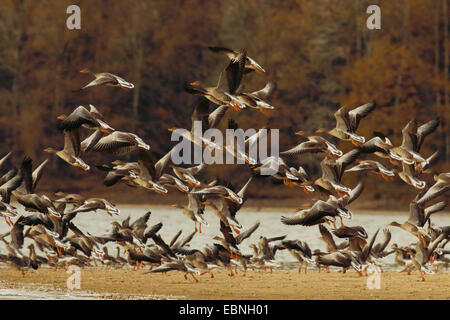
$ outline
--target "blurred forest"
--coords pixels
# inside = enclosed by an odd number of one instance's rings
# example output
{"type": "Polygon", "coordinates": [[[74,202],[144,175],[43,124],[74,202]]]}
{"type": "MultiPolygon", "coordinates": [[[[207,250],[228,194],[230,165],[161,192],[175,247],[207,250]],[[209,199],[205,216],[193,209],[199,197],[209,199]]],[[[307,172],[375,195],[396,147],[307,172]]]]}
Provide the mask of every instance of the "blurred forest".
{"type": "MultiPolygon", "coordinates": [[[[170,142],[170,127],[190,128],[191,116],[196,99],[183,90],[183,83],[199,80],[207,84],[215,84],[221,71],[228,63],[227,57],[209,52],[206,46],[222,46],[234,49],[246,48],[249,55],[266,69],[266,74],[249,74],[245,79],[245,89],[252,91],[260,89],[270,80],[276,82],[277,90],[269,102],[277,108],[268,116],[253,109],[228,113],[244,128],[280,128],[280,150],[286,150],[303,140],[293,133],[301,129],[309,134],[322,127],[331,129],[335,124],[333,114],[342,104],[352,108],[374,100],[378,108],[362,121],[358,133],[370,139],[374,130],[386,133],[397,146],[402,142],[401,129],[413,117],[421,124],[439,116],[442,124],[426,141],[421,153],[426,157],[438,149],[440,153],[439,160],[433,168],[438,172],[450,170],[450,132],[448,4],[448,0],[400,0],[396,1],[334,0],[309,1],[305,0],[235,0],[226,1],[188,0],[152,1],[0,0],[0,118],[1,156],[13,149],[12,163],[18,164],[24,154],[31,156],[37,165],[49,156],[43,149],[49,146],[59,148],[63,146],[63,136],[56,128],[57,116],[71,111],[79,105],[95,105],[105,116],[109,124],[117,130],[135,132],[149,144],[156,155],[163,155],[176,142],[170,142]],[[136,85],[132,91],[109,87],[96,87],[80,92],[73,92],[93,79],[78,72],[84,68],[117,74],[136,85]],[[66,25],[66,9],[71,3],[81,7],[81,30],[67,30],[66,25]],[[366,8],[374,3],[381,7],[381,30],[369,30],[366,26],[366,8]]],[[[103,174],[94,168],[87,172],[69,166],[56,157],[50,156],[51,160],[37,191],[67,191],[115,196],[118,202],[163,202],[169,200],[120,185],[107,188],[102,185],[103,174]]],[[[412,199],[417,192],[398,178],[391,183],[374,176],[367,177],[349,174],[344,177],[344,184],[353,187],[359,179],[365,179],[365,192],[359,201],[372,208],[397,208],[412,199]]],[[[300,203],[304,195],[301,190],[273,184],[269,179],[259,180],[248,190],[252,199],[280,199],[300,203]]],[[[247,178],[250,171],[243,166],[208,167],[208,177],[229,177],[239,187],[247,178]]],[[[317,155],[306,155],[298,162],[315,178],[321,175],[317,155]]],[[[111,160],[102,155],[88,154],[84,158],[88,164],[106,163],[111,160]]],[[[349,142],[342,142],[337,146],[345,152],[353,147],[349,142]]],[[[433,174],[427,174],[424,179],[431,183],[433,174]]]]}

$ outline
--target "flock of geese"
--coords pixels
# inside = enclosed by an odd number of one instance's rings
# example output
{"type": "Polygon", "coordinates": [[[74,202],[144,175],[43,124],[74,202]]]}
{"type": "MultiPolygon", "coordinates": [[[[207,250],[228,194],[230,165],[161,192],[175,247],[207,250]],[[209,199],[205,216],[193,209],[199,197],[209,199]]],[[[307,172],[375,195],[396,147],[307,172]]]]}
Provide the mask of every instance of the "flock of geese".
{"type": "MultiPolygon", "coordinates": [[[[218,179],[212,181],[198,177],[207,166],[204,162],[194,166],[176,165],[171,161],[175,148],[156,161],[148,143],[134,133],[119,131],[107,124],[104,116],[92,105],[87,108],[80,106],[68,115],[60,115],[57,127],[65,137],[63,149],[47,148],[43,150],[55,155],[70,165],[89,172],[92,167],[83,160],[85,153],[94,152],[122,157],[108,164],[96,164],[96,168],[105,174],[103,182],[108,187],[122,182],[133,188],[142,188],[165,196],[171,189],[186,194],[187,203],[172,205],[194,223],[195,231],[184,237],[181,230],[170,239],[163,239],[159,233],[164,223],[148,224],[151,211],[131,222],[129,217],[122,221],[111,221],[112,229],[103,235],[93,235],[76,227],[74,217],[87,212],[102,210],[114,218],[120,210],[108,200],[61,192],[50,196],[35,193],[48,159],[35,168],[32,159],[25,157],[18,168],[7,165],[10,152],[0,160],[0,213],[11,230],[0,237],[7,253],[0,255],[0,261],[15,266],[22,272],[44,266],[55,267],[103,265],[114,267],[131,266],[135,269],[149,265],[151,273],[179,270],[199,281],[195,276],[207,273],[213,278],[213,269],[227,269],[232,277],[240,267],[244,272],[249,268],[271,270],[277,266],[276,253],[285,249],[300,263],[299,273],[304,265],[321,268],[338,267],[344,272],[353,267],[361,276],[369,266],[382,266],[382,259],[391,254],[395,254],[395,262],[406,271],[417,270],[424,281],[424,273],[433,273],[436,261],[448,262],[446,245],[450,238],[450,226],[437,226],[431,222],[431,215],[446,208],[447,201],[434,202],[445,195],[450,187],[450,172],[434,174],[435,183],[429,185],[423,178],[438,156],[437,152],[427,157],[419,153],[425,138],[439,127],[438,118],[421,125],[412,119],[402,130],[403,138],[401,145],[395,146],[387,136],[377,131],[369,141],[357,133],[361,120],[376,109],[375,103],[368,103],[351,110],[344,106],[335,112],[336,126],[331,129],[320,129],[311,136],[301,131],[295,133],[304,138],[301,143],[275,157],[257,160],[225,147],[237,159],[245,160],[250,173],[247,182],[237,190],[228,182],[218,179]],[[247,199],[248,190],[255,179],[273,179],[309,194],[315,194],[322,199],[312,198],[315,204],[299,209],[293,216],[282,216],[280,224],[317,227],[327,250],[312,250],[305,241],[278,236],[261,236],[257,243],[248,244],[254,254],[243,254],[239,246],[259,228],[260,222],[246,228],[240,224],[237,215],[247,199]],[[362,173],[372,172],[387,180],[399,177],[418,192],[410,204],[408,220],[402,223],[393,221],[389,224],[413,235],[418,241],[405,246],[389,245],[391,234],[388,228],[378,230],[370,237],[362,226],[345,226],[344,220],[352,220],[353,213],[346,208],[363,193],[363,181],[353,188],[341,184],[343,174],[362,173]],[[202,248],[192,248],[189,242],[209,224],[204,216],[207,207],[220,221],[220,233],[202,248]],[[310,153],[323,154],[320,177],[312,179],[303,167],[294,168],[287,163],[298,163],[303,155],[310,153]],[[326,135],[352,143],[355,147],[344,154],[326,135]],[[263,168],[277,168],[276,172],[269,176],[261,174],[263,168]],[[107,244],[116,245],[117,255],[110,255],[107,244]],[[20,212],[10,203],[14,200],[25,209],[20,212]],[[390,170],[380,161],[387,161],[394,167],[390,170]],[[381,158],[359,159],[363,156],[381,158]],[[25,249],[25,239],[31,242],[25,249]]],[[[199,97],[191,121],[201,121],[204,130],[218,127],[228,110],[241,111],[251,107],[267,113],[276,108],[267,102],[275,89],[275,84],[270,82],[260,90],[246,93],[242,81],[249,72],[265,73],[264,69],[243,50],[235,51],[218,47],[210,47],[210,51],[228,56],[229,62],[220,75],[217,85],[211,87],[196,80],[185,85],[184,90],[199,97]]],[[[96,78],[77,92],[101,85],[132,89],[134,85],[111,73],[93,73],[85,68],[80,72],[92,74],[96,78]]],[[[222,148],[212,141],[203,138],[200,143],[203,148],[222,148]]],[[[260,131],[246,140],[246,148],[260,136],[260,131]]],[[[192,130],[183,137],[196,143],[192,130]]],[[[237,128],[237,122],[229,119],[228,128],[237,128]]]]}

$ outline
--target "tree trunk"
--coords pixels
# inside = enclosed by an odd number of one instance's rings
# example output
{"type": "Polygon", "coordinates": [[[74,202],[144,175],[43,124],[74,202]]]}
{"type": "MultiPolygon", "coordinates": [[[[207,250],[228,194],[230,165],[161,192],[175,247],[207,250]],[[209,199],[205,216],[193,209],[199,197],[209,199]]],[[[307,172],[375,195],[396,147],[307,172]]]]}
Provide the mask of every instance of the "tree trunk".
{"type": "Polygon", "coordinates": [[[450,161],[450,136],[449,127],[450,117],[449,92],[448,88],[449,78],[449,47],[448,42],[449,44],[448,31],[448,4],[447,0],[443,0],[443,7],[442,9],[444,17],[444,68],[444,98],[445,108],[444,110],[445,122],[443,125],[445,129],[446,153],[446,162],[450,161]]]}

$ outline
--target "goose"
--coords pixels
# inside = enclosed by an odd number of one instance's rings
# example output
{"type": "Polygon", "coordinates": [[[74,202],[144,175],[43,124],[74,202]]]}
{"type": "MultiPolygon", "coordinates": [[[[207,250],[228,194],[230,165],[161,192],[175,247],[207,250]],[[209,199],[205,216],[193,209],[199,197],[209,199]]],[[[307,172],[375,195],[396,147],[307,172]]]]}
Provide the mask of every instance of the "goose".
{"type": "Polygon", "coordinates": [[[193,198],[192,196],[187,198],[190,200],[188,206],[185,206],[177,204],[173,204],[170,206],[181,210],[181,212],[195,223],[195,232],[197,232],[201,233],[201,225],[203,224],[208,227],[208,222],[203,218],[202,214],[199,210],[195,210],[193,203],[192,205],[193,198]],[[197,222],[199,225],[199,229],[197,229],[197,222]]]}
{"type": "Polygon", "coordinates": [[[115,131],[108,135],[103,137],[92,147],[91,151],[96,152],[104,152],[116,155],[124,155],[136,150],[150,150],[150,146],[146,143],[138,136],[132,133],[119,131],[115,131]]]}
{"type": "Polygon", "coordinates": [[[339,210],[341,214],[339,216],[341,220],[341,224],[343,227],[343,223],[342,217],[344,217],[348,219],[351,219],[353,215],[349,210],[345,209],[345,208],[353,202],[362,194],[363,188],[363,184],[361,181],[356,187],[350,190],[350,192],[343,196],[339,198],[334,197],[336,196],[330,195],[328,198],[327,203],[328,203],[335,207],[339,210]]]}
{"type": "Polygon", "coordinates": [[[426,244],[421,241],[416,242],[415,250],[415,254],[411,253],[411,259],[414,266],[419,270],[421,279],[423,281],[425,281],[424,273],[433,274],[434,272],[431,267],[430,261],[437,247],[440,243],[442,241],[446,238],[446,234],[441,234],[440,236],[428,244],[426,244]]]}
{"type": "Polygon", "coordinates": [[[196,175],[206,168],[206,165],[203,161],[202,163],[196,166],[191,167],[187,168],[183,168],[175,165],[171,163],[169,165],[172,169],[176,176],[181,180],[188,183],[191,186],[199,186],[202,184],[195,178],[195,174],[196,175]]]}
{"type": "Polygon", "coordinates": [[[284,240],[280,243],[282,247],[286,247],[291,255],[301,264],[298,270],[299,274],[300,273],[304,263],[306,262],[305,271],[305,275],[307,272],[308,263],[314,264],[312,263],[316,262],[312,259],[312,254],[311,250],[309,246],[306,242],[297,240],[284,240]]]}
{"type": "Polygon", "coordinates": [[[403,161],[411,165],[411,161],[415,163],[419,162],[419,171],[423,170],[425,166],[429,164],[431,159],[426,159],[421,156],[419,152],[422,145],[426,136],[427,136],[436,130],[440,123],[440,119],[435,119],[428,122],[419,127],[416,120],[412,118],[402,130],[402,144],[398,147],[391,150],[395,153],[391,155],[394,159],[396,155],[397,155],[403,158],[403,161]]]}
{"type": "Polygon", "coordinates": [[[341,242],[340,244],[336,244],[331,233],[330,232],[322,223],[318,225],[321,236],[320,238],[319,236],[319,240],[321,240],[325,243],[326,247],[326,251],[329,253],[336,252],[336,251],[345,249],[349,245],[348,241],[341,242]]]}
{"type": "Polygon", "coordinates": [[[0,237],[0,241],[4,243],[8,253],[6,257],[7,261],[11,262],[15,267],[17,269],[21,272],[23,277],[25,276],[24,270],[31,268],[35,270],[39,268],[38,267],[37,263],[33,262],[29,257],[25,256],[18,250],[16,250],[10,246],[10,245],[4,238],[0,237]]]}
{"type": "Polygon", "coordinates": [[[188,85],[184,85],[184,89],[191,94],[204,96],[205,98],[214,103],[220,105],[228,105],[235,110],[241,110],[245,108],[245,104],[234,95],[235,92],[238,88],[242,79],[245,64],[246,54],[246,49],[240,51],[238,55],[230,61],[230,64],[221,73],[217,85],[214,87],[208,87],[204,85],[199,81],[192,82],[188,85]],[[223,75],[226,74],[228,85],[227,89],[223,89],[223,75]]]}
{"type": "Polygon", "coordinates": [[[353,227],[347,226],[342,226],[339,228],[335,229],[332,231],[335,236],[339,238],[350,238],[359,237],[363,239],[367,239],[368,237],[367,233],[363,227],[361,226],[351,226],[353,227]]]}
{"type": "Polygon", "coordinates": [[[339,157],[343,155],[343,152],[340,150],[333,144],[324,138],[320,136],[308,135],[310,136],[305,136],[305,134],[302,130],[295,133],[297,135],[304,136],[309,140],[300,144],[286,151],[280,152],[280,155],[291,156],[296,156],[307,153],[320,153],[324,152],[330,157],[339,157]]]}
{"type": "Polygon", "coordinates": [[[195,274],[199,275],[202,273],[190,263],[188,261],[184,261],[179,259],[171,259],[170,261],[164,262],[158,267],[151,270],[145,273],[156,273],[172,271],[180,271],[184,272],[184,276],[186,280],[189,273],[195,281],[198,282],[198,279],[193,275],[195,274]]]}
{"type": "Polygon", "coordinates": [[[82,70],[81,69],[80,73],[94,75],[95,79],[77,91],[83,90],[90,87],[101,85],[113,86],[117,86],[126,89],[133,89],[135,86],[131,83],[126,81],[122,78],[116,75],[109,73],[105,72],[101,73],[95,73],[86,68],[82,70]]]}
{"type": "Polygon", "coordinates": [[[319,250],[314,250],[313,254],[316,258],[316,263],[320,271],[320,265],[329,266],[333,266],[342,268],[342,273],[346,273],[347,269],[353,266],[357,271],[361,270],[361,266],[359,265],[357,261],[351,253],[347,251],[338,251],[330,253],[324,253],[319,250]]]}
{"type": "Polygon", "coordinates": [[[234,256],[238,257],[240,255],[238,246],[246,239],[250,237],[260,226],[260,222],[255,223],[253,226],[240,233],[236,236],[232,234],[230,226],[226,226],[221,220],[220,222],[220,230],[224,237],[222,238],[216,236],[212,239],[220,241],[223,246],[232,253],[232,258],[234,254],[234,256]]]}
{"type": "Polygon", "coordinates": [[[282,157],[277,157],[271,156],[262,161],[259,166],[252,166],[253,171],[255,175],[263,175],[267,176],[269,175],[278,180],[282,180],[285,185],[290,186],[300,186],[306,194],[316,191],[312,185],[314,183],[310,180],[309,176],[304,168],[300,166],[297,169],[293,167],[289,167],[286,163],[282,157]]]}
{"type": "Polygon", "coordinates": [[[80,138],[78,130],[69,131],[65,130],[64,133],[64,147],[62,150],[58,150],[49,147],[44,149],[43,151],[54,154],[69,164],[73,166],[78,167],[86,171],[90,170],[90,166],[83,161],[80,157],[82,153],[80,146],[80,138]]]}
{"type": "Polygon", "coordinates": [[[419,205],[430,201],[444,194],[450,190],[450,172],[446,172],[448,173],[442,173],[438,175],[436,173],[434,176],[435,183],[416,201],[419,205]]]}
{"type": "Polygon", "coordinates": [[[259,90],[252,92],[247,93],[241,92],[236,94],[237,99],[243,102],[246,106],[251,108],[258,109],[264,114],[268,115],[268,112],[276,108],[263,100],[268,99],[273,93],[276,87],[274,82],[268,82],[265,87],[259,90]]]}
{"type": "Polygon", "coordinates": [[[424,212],[419,206],[418,202],[414,201],[410,205],[410,210],[408,220],[401,224],[395,221],[390,222],[388,225],[400,228],[406,231],[419,238],[424,244],[426,246],[423,236],[429,238],[429,236],[425,230],[424,231],[423,226],[426,221],[424,216],[424,212]]]}
{"type": "MultiPolygon", "coordinates": [[[[240,53],[240,52],[232,50],[227,48],[214,46],[209,46],[208,49],[216,53],[218,53],[226,55],[230,60],[235,59],[235,61],[240,53]]],[[[266,71],[253,59],[247,56],[245,58],[245,72],[247,73],[252,71],[256,71],[261,73],[265,73],[266,71]]]]}
{"type": "Polygon", "coordinates": [[[83,212],[87,212],[99,210],[104,210],[109,216],[118,215],[119,215],[120,211],[115,205],[108,201],[104,199],[100,198],[87,198],[89,199],[85,200],[83,204],[76,208],[75,208],[67,213],[67,214],[71,214],[83,212]]]}
{"type": "Polygon", "coordinates": [[[387,168],[383,166],[380,162],[373,160],[359,160],[357,165],[351,168],[345,170],[344,172],[373,172],[380,175],[383,179],[388,180],[393,179],[394,176],[395,178],[395,171],[388,170],[387,168]]]}
{"type": "Polygon", "coordinates": [[[426,186],[426,182],[417,178],[415,170],[413,164],[407,164],[403,162],[402,165],[402,171],[398,172],[398,175],[403,181],[419,190],[425,188],[426,186]]]}
{"type": "Polygon", "coordinates": [[[387,247],[390,241],[392,236],[390,231],[386,228],[384,228],[381,235],[382,237],[378,242],[374,244],[370,253],[374,258],[379,259],[383,258],[395,252],[394,251],[394,250],[387,251],[385,250],[387,247]]]}
{"type": "Polygon", "coordinates": [[[95,107],[91,104],[91,111],[87,110],[84,106],[80,106],[75,109],[69,116],[63,114],[57,117],[58,119],[62,120],[57,126],[59,130],[65,130],[69,131],[77,129],[83,127],[93,130],[98,130],[104,133],[109,134],[115,130],[99,118],[102,116],[95,107]]]}
{"type": "Polygon", "coordinates": [[[375,103],[367,103],[356,108],[350,111],[348,109],[346,106],[341,107],[335,112],[334,116],[336,120],[336,127],[331,130],[327,130],[322,128],[315,131],[318,133],[322,133],[324,132],[334,136],[342,140],[349,140],[357,146],[362,146],[365,142],[365,138],[356,134],[356,130],[357,130],[361,119],[365,117],[376,108],[375,103]]]}
{"type": "Polygon", "coordinates": [[[347,167],[355,161],[356,161],[360,154],[360,151],[357,149],[353,149],[343,155],[337,159],[333,159],[326,157],[321,161],[320,165],[322,172],[322,176],[314,181],[314,184],[319,186],[327,191],[331,194],[336,193],[340,194],[343,193],[349,193],[350,189],[344,186],[340,183],[342,176],[347,167]]]}
{"type": "Polygon", "coordinates": [[[228,199],[238,204],[242,204],[243,203],[243,199],[230,189],[224,186],[220,185],[217,185],[213,186],[207,186],[202,188],[198,188],[194,191],[191,190],[191,193],[194,194],[204,195],[207,197],[205,198],[212,197],[222,197],[226,199],[228,199]]]}
{"type": "Polygon", "coordinates": [[[322,200],[317,200],[311,208],[305,209],[298,211],[295,215],[288,217],[282,216],[280,221],[284,224],[289,225],[297,225],[310,226],[318,224],[325,222],[330,221],[334,223],[334,217],[341,215],[347,215],[346,209],[340,209],[333,205],[322,200]]]}

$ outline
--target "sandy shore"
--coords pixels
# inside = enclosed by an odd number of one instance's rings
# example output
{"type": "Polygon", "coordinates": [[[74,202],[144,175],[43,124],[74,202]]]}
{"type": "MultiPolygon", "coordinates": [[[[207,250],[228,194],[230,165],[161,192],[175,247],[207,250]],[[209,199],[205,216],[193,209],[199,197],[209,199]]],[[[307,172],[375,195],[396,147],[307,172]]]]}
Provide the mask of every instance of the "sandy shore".
{"type": "MultiPolygon", "coordinates": [[[[380,289],[368,289],[367,284],[368,277],[361,277],[352,270],[343,275],[335,270],[330,273],[314,271],[300,274],[296,271],[275,270],[272,274],[262,270],[254,271],[248,271],[244,277],[242,271],[232,277],[228,276],[227,271],[215,271],[212,279],[208,274],[198,277],[198,284],[189,276],[187,281],[181,272],[170,272],[166,274],[145,274],[146,270],[81,269],[81,291],[94,292],[106,297],[116,294],[117,297],[123,296],[160,297],[164,298],[214,300],[228,299],[233,300],[256,299],[293,300],[312,299],[450,299],[450,273],[439,273],[432,275],[426,275],[426,282],[420,281],[417,272],[408,275],[403,273],[385,272],[380,275],[380,289]]],[[[49,286],[61,291],[67,291],[66,281],[70,275],[64,270],[40,269],[36,271],[28,271],[23,278],[19,271],[9,268],[1,268],[0,277],[3,283],[13,285],[42,285],[49,286]]]]}

